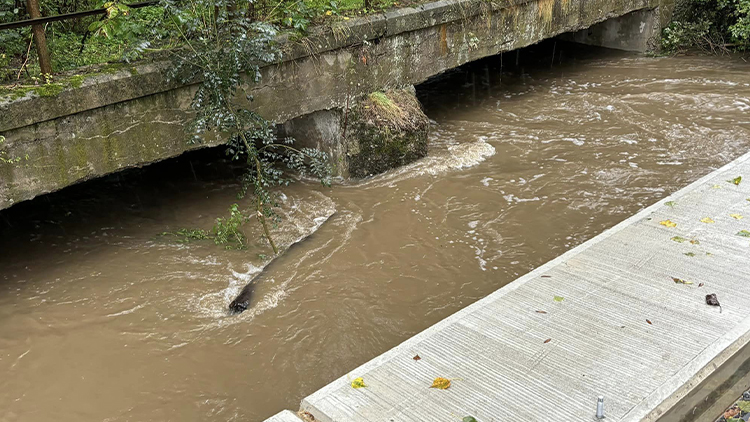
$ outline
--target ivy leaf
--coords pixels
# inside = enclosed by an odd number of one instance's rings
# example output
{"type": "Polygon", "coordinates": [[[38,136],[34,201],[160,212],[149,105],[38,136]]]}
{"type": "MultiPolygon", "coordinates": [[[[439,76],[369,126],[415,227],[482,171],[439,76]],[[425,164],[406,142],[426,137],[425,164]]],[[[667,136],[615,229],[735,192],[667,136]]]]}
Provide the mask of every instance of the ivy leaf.
{"type": "Polygon", "coordinates": [[[750,231],[746,230],[742,230],[738,232],[737,235],[744,237],[750,237],[750,231]]]}
{"type": "Polygon", "coordinates": [[[358,377],[351,382],[351,386],[356,389],[362,388],[366,387],[362,377],[358,377]]]}
{"type": "Polygon", "coordinates": [[[440,377],[436,377],[438,378],[435,378],[430,388],[435,388],[444,390],[449,388],[452,382],[448,379],[440,377]]]}
{"type": "Polygon", "coordinates": [[[742,180],[742,176],[739,176],[731,180],[727,180],[728,183],[731,183],[735,185],[739,185],[740,184],[742,180]]]}
{"type": "Polygon", "coordinates": [[[556,302],[562,302],[564,299],[564,297],[558,296],[554,296],[553,300],[556,302]]]}
{"type": "Polygon", "coordinates": [[[465,416],[462,420],[462,422],[478,422],[474,417],[470,416],[465,416]]]}
{"type": "Polygon", "coordinates": [[[709,217],[705,217],[700,220],[700,221],[707,224],[712,224],[716,222],[711,218],[709,217]]]}
{"type": "Polygon", "coordinates": [[[664,220],[659,223],[659,224],[667,227],[672,228],[677,226],[677,224],[668,219],[669,220],[664,220]]]}

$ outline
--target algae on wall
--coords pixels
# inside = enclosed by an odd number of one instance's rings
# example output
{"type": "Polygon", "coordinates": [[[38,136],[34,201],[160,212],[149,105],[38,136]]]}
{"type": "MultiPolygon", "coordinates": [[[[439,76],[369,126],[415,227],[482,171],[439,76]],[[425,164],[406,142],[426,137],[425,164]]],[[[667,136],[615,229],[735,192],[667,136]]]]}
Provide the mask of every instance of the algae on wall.
{"type": "Polygon", "coordinates": [[[350,177],[361,178],[377,174],[409,163],[427,155],[429,120],[422,110],[419,102],[415,96],[413,90],[392,90],[372,93],[354,107],[351,112],[349,125],[345,139],[350,177]]]}

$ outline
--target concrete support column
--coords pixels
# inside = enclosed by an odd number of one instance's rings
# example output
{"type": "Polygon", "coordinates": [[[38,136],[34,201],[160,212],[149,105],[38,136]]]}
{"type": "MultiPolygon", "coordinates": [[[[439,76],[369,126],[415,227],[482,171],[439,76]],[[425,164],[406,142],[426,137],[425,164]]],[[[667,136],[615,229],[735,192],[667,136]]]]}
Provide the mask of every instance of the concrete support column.
{"type": "Polygon", "coordinates": [[[347,178],[365,178],[407,164],[425,156],[427,152],[429,121],[423,112],[412,85],[406,89],[399,89],[376,92],[362,97],[352,104],[349,110],[336,109],[319,111],[292,119],[279,126],[279,135],[293,137],[298,148],[307,147],[318,149],[328,153],[333,167],[333,175],[347,178]]]}
{"type": "Polygon", "coordinates": [[[572,41],[583,44],[628,51],[643,52],[658,50],[658,41],[661,30],[659,15],[659,7],[651,9],[641,9],[619,17],[609,19],[574,33],[562,34],[560,38],[568,41],[572,41]]]}

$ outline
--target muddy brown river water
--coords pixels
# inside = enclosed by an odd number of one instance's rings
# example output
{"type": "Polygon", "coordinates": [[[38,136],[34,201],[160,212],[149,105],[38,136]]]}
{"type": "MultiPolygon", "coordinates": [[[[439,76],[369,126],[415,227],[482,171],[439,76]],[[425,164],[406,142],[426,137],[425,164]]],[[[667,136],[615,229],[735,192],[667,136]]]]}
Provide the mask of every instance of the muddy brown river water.
{"type": "Polygon", "coordinates": [[[308,181],[284,190],[288,244],[316,228],[315,232],[260,272],[266,261],[254,244],[248,251],[224,250],[208,242],[181,243],[159,233],[185,227],[207,227],[235,201],[236,181],[207,151],[68,189],[0,212],[0,421],[259,421],[285,408],[297,409],[300,399],[334,379],[442,319],[750,149],[750,66],[740,58],[696,57],[654,58],[558,43],[553,64],[547,43],[522,52],[516,68],[516,54],[490,59],[447,74],[417,89],[433,122],[429,157],[408,166],[361,182],[339,183],[329,189],[308,181]],[[244,284],[256,278],[251,309],[238,316],[227,315],[226,306],[244,284]]]}

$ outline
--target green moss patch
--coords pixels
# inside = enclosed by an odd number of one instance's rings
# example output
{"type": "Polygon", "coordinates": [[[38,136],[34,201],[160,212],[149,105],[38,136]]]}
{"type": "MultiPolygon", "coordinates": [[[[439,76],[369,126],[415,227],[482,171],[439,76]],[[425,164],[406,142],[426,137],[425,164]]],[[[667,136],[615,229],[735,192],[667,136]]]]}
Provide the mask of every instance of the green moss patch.
{"type": "Polygon", "coordinates": [[[349,169],[350,177],[361,178],[380,173],[410,163],[426,155],[429,121],[421,109],[421,105],[411,92],[403,90],[391,90],[384,92],[375,92],[363,99],[352,111],[351,129],[347,134],[349,169]]]}

